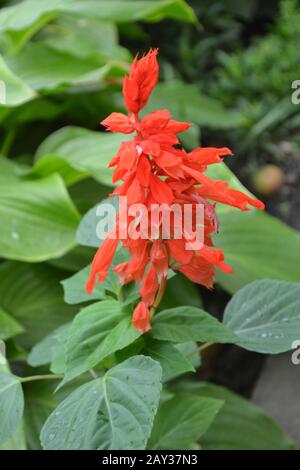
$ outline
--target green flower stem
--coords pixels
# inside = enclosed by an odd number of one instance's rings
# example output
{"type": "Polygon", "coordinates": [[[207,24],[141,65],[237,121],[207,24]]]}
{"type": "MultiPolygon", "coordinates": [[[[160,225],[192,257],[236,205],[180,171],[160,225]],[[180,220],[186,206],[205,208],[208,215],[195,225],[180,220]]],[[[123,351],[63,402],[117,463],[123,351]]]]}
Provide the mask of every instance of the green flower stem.
{"type": "Polygon", "coordinates": [[[63,379],[64,376],[61,374],[50,374],[46,375],[40,375],[30,376],[22,378],[20,378],[20,382],[22,383],[39,380],[58,380],[63,379]]]}

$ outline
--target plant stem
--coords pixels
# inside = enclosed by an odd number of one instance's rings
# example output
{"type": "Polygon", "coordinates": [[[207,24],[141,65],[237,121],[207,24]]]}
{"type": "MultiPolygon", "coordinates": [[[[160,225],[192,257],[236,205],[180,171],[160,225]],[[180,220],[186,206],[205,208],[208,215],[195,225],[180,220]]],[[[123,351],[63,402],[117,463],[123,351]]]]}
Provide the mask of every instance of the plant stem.
{"type": "Polygon", "coordinates": [[[163,297],[165,291],[167,279],[167,276],[163,276],[155,299],[153,304],[150,310],[152,316],[154,314],[158,307],[163,297]]]}
{"type": "Polygon", "coordinates": [[[39,380],[58,380],[63,378],[64,376],[61,374],[50,374],[46,375],[40,375],[30,376],[22,378],[20,378],[20,382],[22,383],[39,380]]]}
{"type": "Polygon", "coordinates": [[[203,343],[203,344],[199,346],[198,351],[201,352],[212,346],[215,343],[209,342],[205,343],[203,343]]]}

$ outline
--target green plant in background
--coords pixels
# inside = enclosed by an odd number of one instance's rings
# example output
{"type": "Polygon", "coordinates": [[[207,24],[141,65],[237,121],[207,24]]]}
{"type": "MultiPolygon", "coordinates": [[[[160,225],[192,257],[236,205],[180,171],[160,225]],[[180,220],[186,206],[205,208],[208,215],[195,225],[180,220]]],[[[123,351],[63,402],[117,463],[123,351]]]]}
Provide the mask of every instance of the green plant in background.
{"type": "MultiPolygon", "coordinates": [[[[290,438],[260,409],[229,391],[215,385],[189,380],[188,374],[201,366],[201,353],[209,342],[231,342],[252,351],[275,353],[289,350],[299,331],[300,236],[297,232],[265,213],[239,213],[233,208],[222,209],[219,213],[222,228],[217,238],[235,272],[230,276],[218,275],[218,283],[233,296],[226,308],[223,321],[219,322],[203,309],[198,290],[191,282],[176,275],[171,280],[150,334],[142,337],[129,326],[132,307],[137,298],[135,290],[121,290],[111,272],[103,288],[101,284],[89,298],[84,291],[88,263],[98,242],[92,239],[91,209],[110,192],[110,173],[106,166],[120,144],[120,137],[97,131],[97,122],[117,107],[122,110],[121,79],[128,70],[132,57],[128,50],[119,44],[118,31],[129,34],[136,21],[153,23],[168,18],[176,22],[176,28],[183,26],[179,21],[197,23],[190,6],[180,0],[133,1],[57,0],[52,2],[26,1],[4,8],[0,11],[0,79],[6,83],[6,105],[0,106],[1,151],[0,166],[0,338],[6,342],[7,363],[0,365],[0,444],[3,449],[43,448],[109,449],[247,448],[290,449],[296,447],[290,438]],[[54,393],[63,376],[71,380],[54,393]]],[[[169,108],[175,117],[218,132],[240,128],[245,121],[240,111],[228,111],[220,100],[208,97],[194,85],[187,84],[179,77],[159,84],[151,108],[169,108]]],[[[233,188],[245,190],[231,171],[221,163],[208,171],[211,177],[228,181],[233,188]]],[[[192,131],[184,143],[191,147],[200,137],[192,131]]],[[[278,34],[295,34],[290,30],[278,34]]]]}

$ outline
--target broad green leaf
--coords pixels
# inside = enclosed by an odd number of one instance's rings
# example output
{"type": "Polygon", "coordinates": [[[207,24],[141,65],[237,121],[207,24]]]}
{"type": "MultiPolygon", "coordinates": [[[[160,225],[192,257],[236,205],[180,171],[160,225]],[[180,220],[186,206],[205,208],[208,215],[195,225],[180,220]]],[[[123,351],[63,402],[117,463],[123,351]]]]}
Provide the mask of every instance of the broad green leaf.
{"type": "Polygon", "coordinates": [[[4,156],[0,155],[0,180],[1,184],[4,184],[8,182],[18,182],[23,175],[26,174],[27,169],[23,167],[15,162],[11,160],[9,160],[4,156]]]}
{"type": "Polygon", "coordinates": [[[174,397],[160,405],[154,424],[150,439],[146,447],[153,450],[160,449],[167,449],[184,450],[191,449],[193,445],[207,430],[216,417],[223,404],[222,400],[211,398],[201,397],[194,395],[175,395],[174,397]]]}
{"type": "Polygon", "coordinates": [[[173,119],[178,119],[197,124],[204,127],[221,128],[232,128],[240,126],[242,120],[241,116],[226,110],[218,100],[208,97],[200,91],[196,85],[187,84],[179,80],[173,80],[158,84],[155,88],[149,104],[146,109],[147,112],[157,109],[168,108],[172,114],[173,119]],[[180,101],[173,98],[180,95],[180,101]]]}
{"type": "Polygon", "coordinates": [[[161,386],[160,382],[161,376],[161,369],[158,363],[146,356],[135,356],[114,367],[107,372],[102,379],[96,379],[80,387],[67,397],[48,418],[41,432],[41,441],[44,449],[51,450],[92,449],[127,450],[132,449],[136,450],[145,448],[146,443],[150,433],[159,400],[161,386]]]}
{"type": "Polygon", "coordinates": [[[172,344],[168,342],[164,342],[155,340],[149,338],[146,343],[145,354],[149,355],[155,360],[159,362],[162,368],[163,374],[163,379],[167,380],[181,374],[188,372],[194,372],[195,370],[193,365],[183,353],[172,344]]]}
{"type": "Polygon", "coordinates": [[[280,353],[292,349],[292,345],[295,340],[299,339],[300,323],[300,284],[286,282],[273,280],[263,280],[254,282],[244,287],[234,295],[226,307],[224,315],[224,322],[231,330],[235,332],[239,339],[237,344],[247,349],[263,353],[280,353]]]}
{"type": "Polygon", "coordinates": [[[74,169],[84,174],[88,174],[98,181],[111,186],[112,170],[107,168],[107,165],[117,151],[121,142],[127,138],[119,134],[115,134],[93,131],[77,127],[65,127],[48,136],[37,150],[36,157],[37,161],[41,160],[49,155],[54,155],[62,159],[70,166],[74,169]]]}
{"type": "Polygon", "coordinates": [[[22,450],[27,450],[27,448],[25,438],[25,434],[23,428],[22,421],[17,430],[4,444],[0,445],[0,451],[5,450],[11,450],[15,451],[22,450]]]}
{"type": "Polygon", "coordinates": [[[70,329],[67,341],[66,354],[66,372],[63,384],[86,371],[92,368],[98,364],[111,354],[127,346],[141,335],[131,325],[130,317],[121,312],[121,307],[118,301],[110,300],[106,300],[89,306],[83,309],[75,318],[70,329]]]}
{"type": "Polygon", "coordinates": [[[109,62],[104,58],[93,56],[78,58],[65,52],[53,49],[43,42],[32,42],[16,55],[6,57],[6,63],[12,74],[20,79],[24,85],[35,91],[46,90],[53,90],[60,86],[65,87],[77,85],[84,85],[99,84],[106,76],[110,74],[123,76],[126,71],[125,66],[117,62],[109,62]]]}
{"type": "Polygon", "coordinates": [[[157,339],[175,342],[199,341],[206,342],[235,343],[238,339],[236,335],[225,325],[224,325],[205,311],[195,307],[183,306],[162,311],[156,314],[153,318],[152,330],[150,331],[151,336],[157,339]]]}
{"type": "Polygon", "coordinates": [[[59,335],[66,333],[70,327],[70,323],[66,323],[68,324],[63,325],[56,329],[33,347],[27,359],[28,364],[33,367],[37,367],[43,365],[51,363],[56,350],[59,346],[59,335]]]}
{"type": "Polygon", "coordinates": [[[192,9],[187,2],[180,0],[107,0],[101,0],[101,9],[97,0],[87,0],[84,4],[79,0],[75,0],[73,3],[66,5],[66,10],[74,13],[90,15],[100,19],[111,20],[118,23],[135,21],[139,20],[150,21],[159,21],[165,18],[171,18],[184,21],[192,22],[196,22],[196,17],[192,9]]]}
{"type": "Polygon", "coordinates": [[[6,340],[15,336],[23,332],[24,330],[21,324],[18,322],[12,317],[4,310],[0,306],[0,339],[5,340],[6,340]]]}
{"type": "Polygon", "coordinates": [[[29,169],[26,175],[28,179],[43,178],[53,174],[54,173],[58,173],[61,177],[66,185],[69,186],[74,184],[80,181],[87,176],[84,172],[79,171],[70,166],[68,162],[62,158],[55,155],[47,155],[42,158],[37,160],[33,166],[29,169]]]}
{"type": "Polygon", "coordinates": [[[5,311],[9,312],[14,319],[22,324],[25,329],[24,333],[15,338],[18,344],[26,348],[31,347],[60,325],[70,320],[73,316],[76,310],[72,307],[64,304],[63,299],[63,292],[59,283],[64,274],[50,266],[37,264],[29,264],[13,262],[1,263],[0,270],[0,304],[5,311]]]}
{"type": "MultiPolygon", "coordinates": [[[[19,105],[35,97],[35,91],[27,85],[17,76],[10,70],[9,66],[5,63],[4,59],[0,55],[0,74],[1,80],[3,80],[5,84],[5,105],[10,106],[14,106],[19,105]]],[[[0,104],[0,109],[2,106],[0,104]]]]}
{"type": "Polygon", "coordinates": [[[67,12],[76,13],[81,16],[85,15],[100,19],[111,20],[115,22],[129,22],[142,19],[146,20],[157,21],[165,17],[195,22],[196,18],[191,8],[183,0],[127,0],[126,1],[118,0],[86,0],[83,4],[81,0],[53,0],[50,2],[41,2],[41,0],[24,0],[19,4],[10,6],[2,9],[0,16],[0,31],[16,31],[23,30],[38,22],[46,15],[53,14],[46,17],[49,21],[55,16],[63,12],[67,12]]]}
{"type": "Polygon", "coordinates": [[[240,212],[234,211],[219,212],[220,224],[219,234],[214,237],[215,244],[224,250],[226,262],[233,267],[234,273],[229,275],[219,272],[217,279],[228,292],[233,293],[245,285],[258,279],[275,279],[293,282],[300,282],[300,234],[277,219],[259,211],[240,212]]]}
{"type": "Polygon", "coordinates": [[[55,13],[64,4],[70,3],[71,0],[53,0],[50,2],[42,2],[39,0],[26,0],[14,5],[2,9],[0,15],[0,32],[9,31],[14,31],[23,30],[39,20],[40,20],[41,16],[50,13],[55,13]]]}
{"type": "Polygon", "coordinates": [[[182,393],[189,393],[204,397],[209,397],[217,399],[224,400],[225,402],[218,415],[207,432],[204,434],[200,440],[201,447],[208,450],[288,450],[295,449],[295,444],[291,439],[265,411],[251,402],[224,388],[213,384],[194,382],[181,382],[176,389],[182,393]]]}
{"type": "Polygon", "coordinates": [[[118,29],[115,23],[107,21],[103,21],[98,18],[87,16],[81,17],[71,14],[61,14],[55,21],[55,28],[45,28],[43,32],[43,42],[52,48],[62,52],[65,52],[81,59],[92,55],[97,57],[123,61],[130,63],[131,59],[129,52],[118,44],[118,29]]]}
{"type": "Polygon", "coordinates": [[[77,240],[80,245],[88,246],[98,248],[102,241],[98,236],[97,225],[102,221],[106,221],[109,214],[105,214],[102,216],[96,214],[99,214],[98,210],[105,205],[108,205],[107,208],[111,208],[112,213],[111,214],[114,218],[109,220],[113,228],[115,219],[115,215],[118,210],[118,198],[114,197],[112,198],[106,199],[101,202],[94,207],[89,210],[83,217],[77,230],[76,236],[77,240]]]}
{"type": "Polygon", "coordinates": [[[24,402],[22,387],[19,378],[11,374],[3,372],[0,372],[0,418],[1,416],[0,425],[0,444],[4,444],[16,431],[17,429],[23,414],[24,402]]]}
{"type": "Polygon", "coordinates": [[[63,254],[76,245],[75,236],[75,231],[79,221],[79,215],[68,194],[61,179],[58,175],[53,175],[47,178],[35,181],[18,182],[8,181],[0,185],[0,216],[2,223],[2,227],[0,239],[0,256],[11,259],[16,259],[24,261],[42,261],[63,254]]]}

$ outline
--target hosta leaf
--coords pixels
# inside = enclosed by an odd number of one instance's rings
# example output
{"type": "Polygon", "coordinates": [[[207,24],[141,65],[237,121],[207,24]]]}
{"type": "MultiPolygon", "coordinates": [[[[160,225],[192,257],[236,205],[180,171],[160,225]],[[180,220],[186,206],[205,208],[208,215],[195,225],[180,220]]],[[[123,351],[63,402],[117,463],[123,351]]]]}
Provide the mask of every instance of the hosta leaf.
{"type": "Polygon", "coordinates": [[[102,379],[96,379],[80,387],[65,399],[48,418],[41,432],[41,443],[46,450],[97,449],[124,450],[132,449],[136,450],[145,448],[146,443],[149,436],[159,400],[161,386],[160,382],[161,376],[161,369],[158,363],[148,357],[140,356],[135,356],[114,367],[107,372],[102,379]]]}
{"type": "Polygon", "coordinates": [[[224,388],[213,384],[194,382],[181,382],[176,388],[182,393],[189,393],[204,397],[209,397],[222,400],[225,402],[219,413],[209,429],[200,440],[201,447],[210,450],[288,450],[295,449],[295,444],[285,432],[281,429],[277,423],[260,408],[251,402],[224,388]]]}
{"type": "Polygon", "coordinates": [[[151,101],[147,107],[146,112],[162,108],[168,108],[172,114],[174,119],[178,119],[197,124],[201,126],[217,128],[233,128],[241,125],[241,116],[228,111],[224,108],[220,102],[201,93],[196,85],[187,84],[179,80],[172,80],[157,85],[151,97],[151,101]],[[180,100],[174,99],[174,96],[181,96],[180,100]]]}
{"type": "Polygon", "coordinates": [[[5,84],[5,105],[12,106],[19,105],[31,99],[35,96],[35,92],[18,77],[17,77],[5,62],[3,58],[0,55],[0,74],[1,80],[3,80],[5,84]]]}
{"type": "MultiPolygon", "coordinates": [[[[168,342],[164,342],[155,340],[149,338],[146,343],[145,353],[150,356],[155,360],[159,362],[162,368],[163,374],[163,379],[167,380],[176,376],[187,372],[191,372],[195,371],[194,367],[191,361],[178,349],[172,344],[168,342]]],[[[195,350],[196,348],[195,344],[194,346],[195,350]]]]}
{"type": "Polygon", "coordinates": [[[32,262],[44,260],[64,254],[76,244],[75,237],[75,231],[79,221],[79,215],[68,195],[61,178],[56,174],[44,179],[33,181],[9,181],[0,185],[0,216],[2,223],[2,227],[0,239],[0,255],[6,258],[32,262]]]}
{"type": "Polygon", "coordinates": [[[74,169],[84,174],[88,174],[98,181],[111,186],[112,171],[106,167],[113,155],[115,155],[121,142],[126,139],[122,135],[97,132],[77,127],[65,127],[48,136],[37,150],[36,159],[41,159],[48,155],[54,155],[62,159],[70,166],[74,169]]]}
{"type": "Polygon", "coordinates": [[[159,20],[165,17],[169,17],[182,20],[195,22],[196,18],[191,8],[186,3],[181,0],[142,0],[126,0],[126,2],[119,0],[101,0],[101,4],[98,0],[86,0],[84,4],[79,0],[53,0],[49,3],[38,0],[25,0],[17,5],[13,5],[2,9],[0,17],[0,31],[14,31],[23,30],[37,22],[41,23],[41,18],[46,15],[53,14],[47,17],[48,21],[60,13],[65,12],[77,13],[79,16],[85,15],[100,19],[111,20],[115,22],[130,22],[136,20],[159,20]]]}
{"type": "Polygon", "coordinates": [[[199,397],[195,395],[175,395],[174,397],[160,405],[154,424],[150,440],[146,447],[153,450],[160,449],[171,449],[182,450],[191,449],[193,444],[205,433],[217,415],[223,404],[223,401],[218,399],[199,397]]]}
{"type": "Polygon", "coordinates": [[[102,58],[94,56],[78,58],[68,53],[54,49],[42,42],[32,42],[16,55],[6,57],[6,64],[15,76],[17,76],[27,87],[36,91],[43,90],[52,90],[60,86],[68,86],[81,85],[101,82],[111,71],[115,74],[123,76],[126,70],[125,67],[118,63],[114,64],[109,62],[102,58]]]}
{"type": "Polygon", "coordinates": [[[153,317],[153,326],[150,335],[157,339],[175,342],[197,341],[208,342],[235,343],[238,339],[232,331],[209,314],[203,310],[193,307],[184,306],[161,311],[153,317]]]}
{"type": "Polygon", "coordinates": [[[247,349],[263,353],[279,353],[292,349],[292,345],[293,341],[299,339],[300,323],[300,284],[286,282],[273,280],[263,280],[254,282],[246,286],[233,296],[225,309],[224,322],[229,328],[235,332],[239,339],[237,343],[241,346],[247,349]]]}
{"type": "Polygon", "coordinates": [[[17,429],[23,414],[24,403],[22,387],[19,378],[11,374],[3,372],[0,372],[0,418],[1,416],[0,425],[0,444],[4,443],[15,433],[17,429]]]}
{"type": "Polygon", "coordinates": [[[66,352],[66,372],[63,384],[98,364],[104,359],[114,352],[127,346],[141,335],[131,325],[130,317],[121,312],[121,307],[118,301],[111,300],[99,302],[85,308],[76,316],[73,322],[68,336],[66,352]]]}
{"type": "Polygon", "coordinates": [[[0,303],[3,309],[8,312],[16,320],[21,323],[25,330],[25,332],[14,339],[19,344],[26,348],[31,347],[60,325],[66,322],[72,318],[75,312],[74,308],[63,303],[63,292],[59,282],[64,274],[50,266],[37,264],[29,264],[13,262],[1,263],[0,270],[0,303]]]}
{"type": "Polygon", "coordinates": [[[21,324],[18,322],[12,317],[4,310],[0,307],[0,339],[5,340],[6,340],[19,334],[23,332],[24,330],[21,324]]]}
{"type": "Polygon", "coordinates": [[[274,279],[300,282],[300,234],[277,219],[265,213],[254,211],[244,213],[234,211],[219,212],[220,224],[219,234],[214,237],[215,244],[223,249],[226,262],[233,267],[234,273],[229,275],[219,272],[217,279],[227,291],[233,293],[245,285],[257,279],[274,279]]]}

